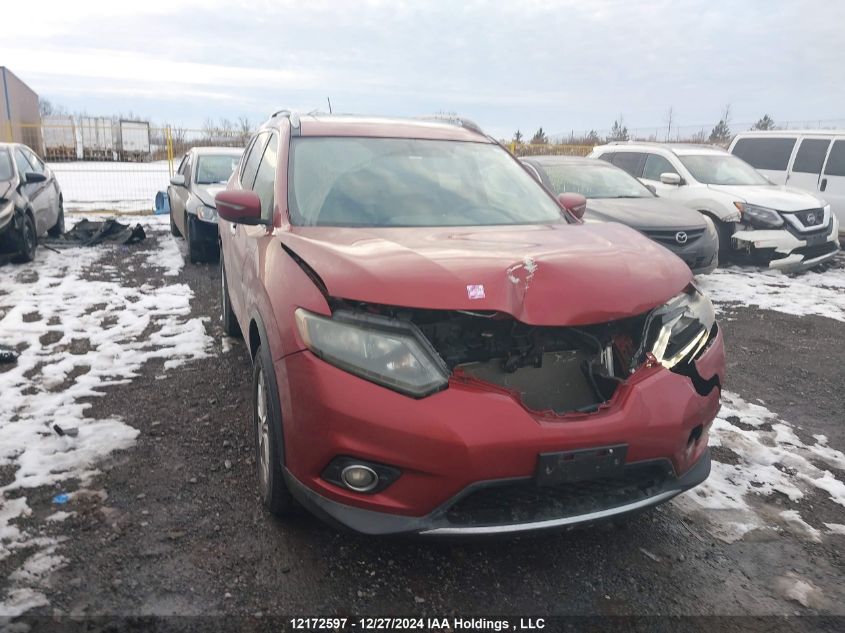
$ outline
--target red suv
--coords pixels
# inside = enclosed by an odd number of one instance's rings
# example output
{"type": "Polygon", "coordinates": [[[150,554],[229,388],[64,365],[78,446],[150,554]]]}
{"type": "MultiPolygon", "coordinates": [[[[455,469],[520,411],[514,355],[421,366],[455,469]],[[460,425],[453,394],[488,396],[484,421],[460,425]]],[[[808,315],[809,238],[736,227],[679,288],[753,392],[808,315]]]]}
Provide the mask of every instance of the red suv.
{"type": "Polygon", "coordinates": [[[281,516],[296,500],[326,520],[369,534],[472,535],[518,533],[594,521],[654,506],[703,481],[709,474],[708,429],[718,410],[725,362],[722,338],[709,300],[694,286],[689,268],[676,256],[624,225],[582,223],[583,198],[566,193],[559,201],[497,143],[468,121],[389,120],[342,116],[301,116],[282,110],[256,133],[225,190],[215,197],[220,218],[223,325],[230,334],[242,332],[252,355],[255,441],[260,493],[267,508],[281,516]]]}

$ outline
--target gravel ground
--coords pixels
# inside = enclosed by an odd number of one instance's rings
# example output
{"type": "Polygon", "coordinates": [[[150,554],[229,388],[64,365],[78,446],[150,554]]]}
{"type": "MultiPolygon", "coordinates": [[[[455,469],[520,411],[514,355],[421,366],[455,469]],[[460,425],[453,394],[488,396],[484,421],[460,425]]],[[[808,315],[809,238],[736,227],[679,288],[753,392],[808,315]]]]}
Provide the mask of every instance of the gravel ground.
{"type": "MultiPolygon", "coordinates": [[[[214,340],[214,355],[165,372],[160,361],[147,362],[137,380],[108,388],[108,397],[92,398],[89,417],[118,417],[141,432],[134,447],[106,459],[88,497],[78,496],[72,507],[78,514],[43,530],[67,537],[60,550],[68,563],[53,575],[48,605],[32,612],[43,615],[146,615],[159,614],[260,616],[306,614],[567,615],[843,615],[844,611],[843,535],[827,535],[817,543],[786,532],[754,533],[730,543],[719,539],[674,501],[635,518],[623,526],[603,526],[551,536],[506,541],[449,543],[375,539],[339,533],[303,512],[282,523],[263,511],[256,494],[250,418],[250,361],[243,343],[224,338],[219,324],[218,265],[186,265],[177,279],[193,288],[192,316],[207,316],[206,331],[214,340]],[[807,585],[796,594],[796,579],[807,585]]],[[[749,308],[733,308],[723,317],[729,364],[729,389],[750,400],[763,400],[768,408],[796,425],[800,437],[824,433],[834,448],[845,448],[842,407],[842,322],[820,317],[799,317],[749,308]]],[[[125,284],[143,285],[150,273],[143,263],[164,233],[153,233],[143,245],[111,252],[104,261],[123,270],[125,284]]],[[[819,493],[800,502],[805,520],[844,523],[842,508],[819,493]]],[[[27,491],[32,508],[48,508],[55,488],[27,491]]],[[[16,555],[0,562],[0,596],[6,575],[22,561],[16,555]]],[[[791,501],[775,496],[758,502],[788,510],[791,501]]],[[[748,621],[726,619],[719,626],[748,631],[748,621]]]]}

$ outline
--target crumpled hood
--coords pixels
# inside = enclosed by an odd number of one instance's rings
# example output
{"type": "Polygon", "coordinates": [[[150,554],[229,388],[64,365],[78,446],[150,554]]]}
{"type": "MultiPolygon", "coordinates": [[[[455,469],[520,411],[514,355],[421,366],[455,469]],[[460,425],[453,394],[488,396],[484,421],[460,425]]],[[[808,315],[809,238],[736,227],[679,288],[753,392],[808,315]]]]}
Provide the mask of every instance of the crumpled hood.
{"type": "Polygon", "coordinates": [[[279,236],[283,244],[299,256],[318,273],[332,296],[366,302],[420,308],[506,312],[522,322],[537,325],[574,325],[604,322],[643,313],[681,292],[692,279],[688,267],[671,252],[624,225],[606,223],[585,225],[537,225],[498,227],[380,228],[297,227],[279,236]]]}
{"type": "Polygon", "coordinates": [[[788,187],[775,185],[744,186],[732,185],[707,185],[710,189],[733,196],[736,200],[781,211],[795,211],[816,208],[823,206],[823,199],[808,192],[788,187]]]}
{"type": "Polygon", "coordinates": [[[706,225],[700,213],[677,203],[658,198],[589,198],[584,220],[599,220],[607,222],[619,222],[638,229],[664,229],[679,230],[704,229],[706,225]]]}
{"type": "Polygon", "coordinates": [[[203,185],[195,185],[193,192],[205,205],[216,209],[216,204],[214,198],[216,194],[226,189],[227,186],[224,182],[223,184],[203,185]]]}

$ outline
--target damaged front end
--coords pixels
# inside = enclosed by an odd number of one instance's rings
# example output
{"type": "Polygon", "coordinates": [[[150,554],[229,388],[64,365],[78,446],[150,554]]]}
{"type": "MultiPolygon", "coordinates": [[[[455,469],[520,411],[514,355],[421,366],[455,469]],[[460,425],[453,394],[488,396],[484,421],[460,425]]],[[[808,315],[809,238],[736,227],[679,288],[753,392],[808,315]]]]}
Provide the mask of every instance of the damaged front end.
{"type": "Polygon", "coordinates": [[[690,378],[698,394],[706,395],[720,382],[717,375],[704,380],[697,372],[695,362],[716,336],[717,327],[712,303],[692,283],[682,293],[647,313],[605,323],[577,326],[532,326],[501,312],[417,309],[332,299],[332,318],[317,315],[300,308],[296,312],[297,328],[304,344],[321,359],[370,381],[415,398],[423,398],[448,387],[450,381],[509,394],[530,411],[550,416],[593,413],[608,404],[620,386],[640,368],[658,365],[690,378]]]}

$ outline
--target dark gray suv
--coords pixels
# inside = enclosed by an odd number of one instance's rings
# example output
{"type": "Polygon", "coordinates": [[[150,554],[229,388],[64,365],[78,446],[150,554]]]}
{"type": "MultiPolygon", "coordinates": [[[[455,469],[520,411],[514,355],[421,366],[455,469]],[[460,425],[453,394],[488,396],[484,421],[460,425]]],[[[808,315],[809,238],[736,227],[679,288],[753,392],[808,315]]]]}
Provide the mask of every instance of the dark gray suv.
{"type": "Polygon", "coordinates": [[[27,146],[15,143],[0,143],[0,249],[5,253],[13,253],[17,262],[28,262],[34,259],[39,237],[47,234],[58,236],[64,232],[64,217],[62,193],[53,173],[37,155],[27,146]]]}
{"type": "Polygon", "coordinates": [[[717,267],[719,243],[715,226],[710,219],[678,203],[658,198],[653,191],[621,169],[597,159],[565,156],[536,156],[522,159],[531,173],[556,194],[577,193],[587,198],[587,208],[583,218],[586,222],[593,221],[619,222],[637,230],[670,250],[681,258],[695,274],[709,273],[717,267]]]}

